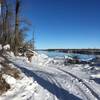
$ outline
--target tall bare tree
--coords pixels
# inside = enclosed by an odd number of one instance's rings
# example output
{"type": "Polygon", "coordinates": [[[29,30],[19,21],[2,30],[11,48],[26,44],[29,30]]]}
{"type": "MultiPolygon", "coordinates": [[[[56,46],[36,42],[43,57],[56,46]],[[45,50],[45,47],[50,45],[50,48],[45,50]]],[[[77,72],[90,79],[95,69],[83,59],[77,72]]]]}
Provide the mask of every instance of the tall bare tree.
{"type": "Polygon", "coordinates": [[[9,43],[10,43],[11,37],[10,39],[11,35],[10,37],[11,33],[11,29],[10,25],[11,21],[10,23],[11,19],[10,21],[11,14],[11,10],[9,8],[9,4],[8,6],[7,0],[3,0],[1,3],[1,9],[0,22],[0,43],[4,44],[2,45],[9,43]]]}
{"type": "Polygon", "coordinates": [[[11,46],[11,48],[17,56],[18,52],[18,48],[23,46],[25,43],[25,36],[27,35],[25,35],[28,30],[28,25],[31,25],[30,22],[23,18],[20,19],[20,12],[21,4],[21,0],[15,0],[15,3],[10,2],[10,0],[2,0],[2,1],[0,0],[2,11],[1,9],[0,22],[0,43],[4,44],[2,45],[6,44],[10,44],[11,46]],[[15,5],[13,7],[9,6],[9,4],[15,5]],[[24,27],[19,27],[22,25],[24,27]]]}
{"type": "Polygon", "coordinates": [[[16,4],[15,13],[15,45],[16,45],[14,49],[15,49],[15,54],[17,54],[18,48],[19,44],[20,46],[19,39],[19,12],[20,4],[20,0],[16,0],[16,4]]]}

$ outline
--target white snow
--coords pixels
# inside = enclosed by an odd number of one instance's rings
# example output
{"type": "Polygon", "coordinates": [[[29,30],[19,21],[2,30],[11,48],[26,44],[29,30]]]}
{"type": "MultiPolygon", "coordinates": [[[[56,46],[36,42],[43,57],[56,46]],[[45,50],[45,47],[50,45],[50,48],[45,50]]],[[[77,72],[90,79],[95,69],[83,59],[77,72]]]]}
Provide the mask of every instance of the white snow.
{"type": "Polygon", "coordinates": [[[91,76],[100,78],[100,74],[96,75],[97,74],[92,74],[90,70],[91,70],[91,66],[87,65],[80,65],[80,64],[64,66],[64,61],[61,59],[57,60],[59,59],[49,58],[47,55],[43,54],[39,54],[35,52],[33,53],[35,54],[32,58],[32,62],[30,63],[26,57],[23,57],[7,56],[12,63],[11,66],[14,67],[13,63],[14,64],[15,64],[21,72],[21,79],[19,79],[17,80],[12,77],[8,75],[3,75],[3,76],[8,84],[9,83],[11,85],[11,89],[7,91],[7,92],[0,96],[0,100],[67,100],[65,99],[72,100],[81,100],[79,99],[86,100],[99,100],[100,98],[100,84],[97,84],[94,80],[90,80],[91,76]]]}
{"type": "Polygon", "coordinates": [[[96,74],[90,76],[93,78],[100,78],[100,73],[96,74]]]}
{"type": "Polygon", "coordinates": [[[15,78],[10,76],[10,75],[3,74],[2,76],[9,85],[17,84],[16,83],[16,79],[15,78]]]}
{"type": "Polygon", "coordinates": [[[11,45],[7,44],[3,46],[3,49],[6,50],[10,50],[10,46],[11,45]]]}
{"type": "Polygon", "coordinates": [[[47,64],[53,60],[53,59],[48,57],[47,55],[43,54],[36,54],[38,55],[34,55],[32,58],[32,62],[30,63],[37,64],[43,66],[47,64]]]}

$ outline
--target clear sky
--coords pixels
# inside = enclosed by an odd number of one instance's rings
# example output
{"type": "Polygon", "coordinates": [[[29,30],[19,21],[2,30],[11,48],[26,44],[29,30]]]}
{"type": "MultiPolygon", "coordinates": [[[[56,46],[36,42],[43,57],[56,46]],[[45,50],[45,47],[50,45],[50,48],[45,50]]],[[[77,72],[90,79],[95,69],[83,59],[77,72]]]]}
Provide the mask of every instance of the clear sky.
{"type": "Polygon", "coordinates": [[[30,33],[29,38],[31,37],[31,33],[34,31],[35,32],[35,36],[36,48],[42,48],[40,49],[49,48],[100,48],[100,0],[23,0],[24,3],[23,4],[24,11],[23,16],[24,16],[29,19],[32,23],[32,26],[29,32],[30,33]]]}

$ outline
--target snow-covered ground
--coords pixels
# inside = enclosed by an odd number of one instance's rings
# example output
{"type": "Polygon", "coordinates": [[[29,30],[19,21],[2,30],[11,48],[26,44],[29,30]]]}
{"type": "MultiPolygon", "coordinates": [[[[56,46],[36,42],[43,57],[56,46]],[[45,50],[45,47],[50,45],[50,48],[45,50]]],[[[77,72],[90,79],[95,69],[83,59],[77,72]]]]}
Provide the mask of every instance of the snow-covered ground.
{"type": "Polygon", "coordinates": [[[8,75],[3,75],[3,76],[7,82],[11,85],[11,89],[6,92],[0,96],[0,100],[100,100],[100,84],[99,82],[94,80],[95,78],[100,79],[100,68],[98,68],[95,66],[89,66],[87,63],[86,65],[78,64],[71,65],[71,64],[66,66],[65,67],[64,62],[62,59],[58,59],[50,58],[47,56],[43,54],[37,54],[32,58],[32,62],[31,63],[29,62],[28,61],[26,57],[16,57],[13,55],[12,57],[12,54],[9,54],[8,58],[13,67],[17,67],[21,72],[21,79],[19,79],[17,80],[12,77],[8,75]]]}

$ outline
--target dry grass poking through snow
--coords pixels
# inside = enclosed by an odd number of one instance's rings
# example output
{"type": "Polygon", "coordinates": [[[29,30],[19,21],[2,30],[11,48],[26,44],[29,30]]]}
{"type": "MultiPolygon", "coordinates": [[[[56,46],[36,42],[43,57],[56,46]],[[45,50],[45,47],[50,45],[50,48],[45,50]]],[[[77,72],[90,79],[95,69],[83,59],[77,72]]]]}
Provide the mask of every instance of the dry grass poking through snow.
{"type": "Polygon", "coordinates": [[[10,85],[7,83],[6,82],[4,78],[3,79],[1,72],[0,74],[0,95],[9,89],[10,89],[10,85]]]}
{"type": "Polygon", "coordinates": [[[6,61],[4,58],[2,58],[3,60],[0,59],[0,67],[1,65],[0,72],[0,95],[7,91],[9,88],[10,90],[10,85],[7,83],[3,77],[4,73],[6,75],[8,75],[15,78],[16,79],[20,79],[20,71],[16,68],[14,68],[7,62],[6,61]]]}
{"type": "Polygon", "coordinates": [[[1,65],[3,66],[2,71],[2,73],[9,75],[15,78],[15,79],[19,79],[20,77],[20,72],[17,68],[13,68],[8,64],[4,62],[2,62],[1,65]]]}

